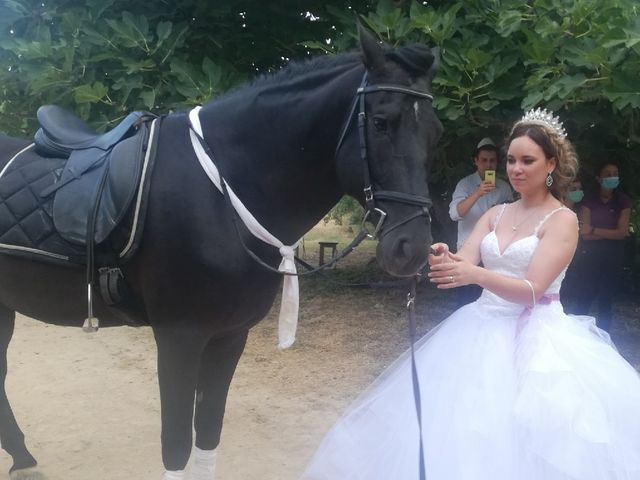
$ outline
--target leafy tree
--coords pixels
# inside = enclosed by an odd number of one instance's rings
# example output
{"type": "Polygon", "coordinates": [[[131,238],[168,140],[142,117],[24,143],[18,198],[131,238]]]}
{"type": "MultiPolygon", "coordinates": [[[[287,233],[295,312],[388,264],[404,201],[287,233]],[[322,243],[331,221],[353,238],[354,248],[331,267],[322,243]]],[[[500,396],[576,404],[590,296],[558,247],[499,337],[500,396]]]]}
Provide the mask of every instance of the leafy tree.
{"type": "MultiPolygon", "coordinates": [[[[623,187],[638,198],[640,191],[640,174],[637,167],[640,151],[640,18],[637,0],[484,0],[409,2],[398,3],[383,0],[366,17],[367,24],[389,43],[417,41],[438,45],[442,52],[442,67],[435,80],[435,105],[446,128],[434,179],[437,184],[453,186],[458,179],[472,170],[471,153],[478,139],[489,134],[497,140],[507,137],[509,126],[527,109],[539,106],[549,108],[559,114],[579,152],[587,179],[593,177],[593,165],[604,159],[614,159],[622,164],[623,187]]],[[[640,209],[636,209],[634,222],[640,222],[640,209]]]]}
{"type": "Polygon", "coordinates": [[[281,0],[276,2],[245,0],[187,0],[134,2],[122,0],[4,0],[0,7],[0,130],[22,135],[34,131],[34,112],[41,103],[56,103],[70,108],[103,129],[135,108],[162,112],[201,103],[249,78],[279,68],[291,59],[301,59],[313,53],[337,53],[355,46],[355,12],[383,40],[392,44],[422,42],[441,47],[443,65],[435,80],[435,106],[446,128],[433,178],[447,201],[445,188],[472,169],[470,158],[474,143],[484,135],[505,139],[509,125],[528,108],[541,105],[559,113],[584,162],[586,175],[596,161],[610,157],[622,162],[623,187],[637,196],[640,192],[640,174],[636,166],[640,151],[640,21],[636,0],[425,0],[281,0]]]}
{"type": "Polygon", "coordinates": [[[303,42],[314,43],[315,47],[341,41],[342,31],[335,28],[334,16],[348,17],[353,25],[355,14],[349,9],[364,11],[370,7],[368,1],[334,2],[287,0],[276,2],[258,2],[246,0],[223,0],[215,2],[188,0],[132,2],[127,0],[3,0],[0,25],[0,130],[16,134],[33,131],[35,110],[43,103],[54,103],[69,107],[100,128],[105,128],[132,110],[141,109],[162,112],[204,102],[252,76],[278,68],[293,58],[303,58],[311,53],[303,42]]]}

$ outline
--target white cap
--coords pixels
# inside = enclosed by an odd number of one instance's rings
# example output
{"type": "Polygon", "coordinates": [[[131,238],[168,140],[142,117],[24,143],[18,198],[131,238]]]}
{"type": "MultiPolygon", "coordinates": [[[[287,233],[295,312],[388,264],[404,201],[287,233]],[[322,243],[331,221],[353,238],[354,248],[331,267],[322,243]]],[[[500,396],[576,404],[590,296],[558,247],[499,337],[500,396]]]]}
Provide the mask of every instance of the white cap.
{"type": "Polygon", "coordinates": [[[497,148],[496,145],[492,139],[488,137],[484,137],[486,138],[481,139],[479,143],[477,145],[476,150],[480,150],[482,148],[487,146],[497,148]]]}

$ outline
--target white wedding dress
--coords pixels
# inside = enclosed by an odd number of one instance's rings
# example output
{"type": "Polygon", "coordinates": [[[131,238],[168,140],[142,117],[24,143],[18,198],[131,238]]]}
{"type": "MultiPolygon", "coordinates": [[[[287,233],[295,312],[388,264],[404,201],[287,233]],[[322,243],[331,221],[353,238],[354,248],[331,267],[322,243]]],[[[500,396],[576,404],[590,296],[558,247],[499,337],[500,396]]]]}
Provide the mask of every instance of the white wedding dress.
{"type": "MultiPolygon", "coordinates": [[[[426,480],[640,480],[640,376],[614,349],[607,334],[597,328],[592,317],[567,316],[557,298],[564,272],[551,284],[542,301],[531,310],[506,301],[486,290],[477,301],[459,309],[423,338],[417,345],[416,358],[421,387],[426,480]]],[[[303,475],[303,480],[418,480],[419,450],[418,430],[411,377],[410,358],[406,352],[356,401],[328,433],[303,475]]],[[[538,243],[537,231],[532,235],[510,244],[501,254],[495,230],[488,234],[481,243],[482,261],[486,268],[510,277],[523,278],[538,243]]]]}

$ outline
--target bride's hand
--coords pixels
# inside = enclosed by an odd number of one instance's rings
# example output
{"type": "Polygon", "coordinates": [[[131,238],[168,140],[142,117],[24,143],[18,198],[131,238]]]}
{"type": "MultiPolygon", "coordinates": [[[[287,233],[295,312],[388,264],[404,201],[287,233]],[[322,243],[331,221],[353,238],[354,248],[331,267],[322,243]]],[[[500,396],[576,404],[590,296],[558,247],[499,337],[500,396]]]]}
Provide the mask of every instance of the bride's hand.
{"type": "Polygon", "coordinates": [[[428,256],[428,262],[430,266],[448,261],[449,249],[448,244],[439,242],[431,245],[430,249],[430,253],[428,256]]]}
{"type": "Polygon", "coordinates": [[[431,282],[437,284],[437,288],[442,289],[447,289],[454,288],[475,283],[474,278],[474,272],[478,267],[470,263],[460,256],[447,251],[446,255],[449,261],[436,263],[430,263],[431,271],[428,275],[431,282]]]}

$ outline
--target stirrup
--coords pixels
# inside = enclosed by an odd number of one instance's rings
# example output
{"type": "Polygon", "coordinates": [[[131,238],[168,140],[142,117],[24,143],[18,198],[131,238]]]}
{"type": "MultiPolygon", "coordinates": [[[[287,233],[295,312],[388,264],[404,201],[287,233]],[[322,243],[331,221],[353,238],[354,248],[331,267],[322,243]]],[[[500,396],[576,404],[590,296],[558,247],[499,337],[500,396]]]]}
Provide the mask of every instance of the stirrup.
{"type": "Polygon", "coordinates": [[[90,317],[85,319],[84,323],[82,328],[85,333],[94,333],[98,331],[99,327],[99,319],[96,317],[90,317]]]}

